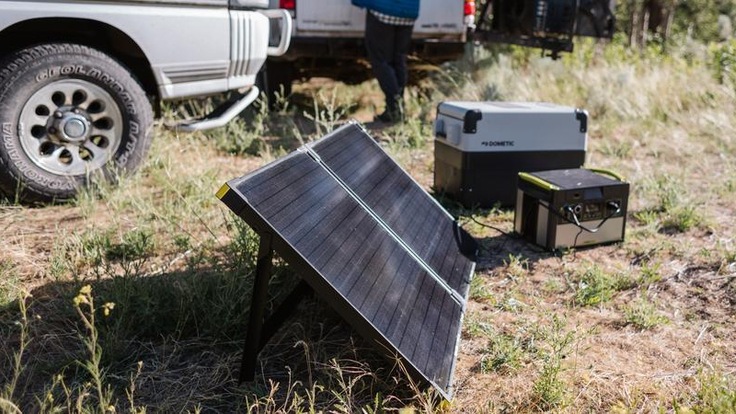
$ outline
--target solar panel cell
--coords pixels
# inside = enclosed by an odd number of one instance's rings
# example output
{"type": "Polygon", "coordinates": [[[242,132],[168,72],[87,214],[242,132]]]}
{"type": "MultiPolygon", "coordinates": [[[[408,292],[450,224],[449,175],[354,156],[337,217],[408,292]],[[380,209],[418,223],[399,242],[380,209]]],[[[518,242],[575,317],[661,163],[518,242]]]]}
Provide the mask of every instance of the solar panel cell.
{"type": "Polygon", "coordinates": [[[469,276],[474,265],[471,259],[463,255],[457,245],[462,241],[455,235],[459,231],[453,218],[419,187],[410,176],[383,151],[370,136],[357,126],[344,128],[311,145],[311,149],[315,152],[321,161],[362,200],[392,229],[438,274],[457,292],[464,295],[469,287],[469,276]],[[448,264],[447,257],[454,259],[448,264]],[[421,223],[415,222],[419,218],[421,223]]]}

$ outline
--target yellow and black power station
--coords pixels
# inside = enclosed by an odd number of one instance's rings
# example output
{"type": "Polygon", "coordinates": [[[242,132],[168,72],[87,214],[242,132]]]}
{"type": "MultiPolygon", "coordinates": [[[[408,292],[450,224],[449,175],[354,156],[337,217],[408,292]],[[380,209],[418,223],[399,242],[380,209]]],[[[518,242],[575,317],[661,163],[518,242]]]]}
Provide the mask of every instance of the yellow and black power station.
{"type": "Polygon", "coordinates": [[[616,174],[608,171],[583,169],[563,169],[527,173],[519,172],[515,217],[515,231],[528,241],[550,250],[586,246],[623,241],[624,237],[629,189],[629,184],[616,174]]]}

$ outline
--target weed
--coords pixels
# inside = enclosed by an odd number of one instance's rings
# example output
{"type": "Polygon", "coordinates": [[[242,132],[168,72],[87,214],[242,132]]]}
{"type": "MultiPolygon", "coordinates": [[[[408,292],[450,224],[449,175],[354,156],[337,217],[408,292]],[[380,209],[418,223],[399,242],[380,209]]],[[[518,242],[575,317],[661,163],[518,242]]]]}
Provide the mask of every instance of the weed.
{"type": "Polygon", "coordinates": [[[75,276],[79,274],[84,267],[92,266],[95,267],[102,266],[105,260],[105,246],[109,246],[113,243],[110,239],[110,233],[97,228],[93,228],[85,232],[72,234],[66,241],[59,250],[58,266],[64,266],[70,269],[74,272],[75,276]]]}
{"type": "Polygon", "coordinates": [[[249,109],[244,115],[232,121],[223,127],[204,132],[206,136],[214,141],[217,149],[230,154],[239,155],[257,155],[261,153],[264,143],[263,138],[266,134],[268,130],[268,122],[269,113],[267,100],[263,92],[259,99],[249,109]]]}
{"type": "Polygon", "coordinates": [[[188,251],[192,246],[192,240],[190,235],[186,234],[174,234],[173,239],[174,244],[180,251],[188,251]]]}
{"type": "Polygon", "coordinates": [[[305,112],[304,116],[313,122],[318,137],[324,135],[335,129],[347,113],[349,108],[338,103],[338,93],[339,90],[336,86],[331,92],[329,98],[321,89],[313,99],[313,114],[305,112]]]}
{"type": "Polygon", "coordinates": [[[670,212],[677,208],[684,201],[682,197],[685,193],[685,189],[682,185],[681,182],[670,176],[661,176],[656,178],[654,190],[658,202],[655,208],[655,211],[664,212],[670,212]]]}
{"type": "Polygon", "coordinates": [[[509,254],[507,259],[502,260],[505,266],[504,273],[506,277],[512,280],[518,280],[524,277],[528,272],[529,268],[529,264],[528,259],[525,258],[520,254],[517,255],[509,254]]]}
{"type": "Polygon", "coordinates": [[[736,41],[732,40],[719,44],[714,44],[710,46],[711,61],[710,65],[715,74],[715,77],[719,83],[728,83],[732,85],[736,85],[736,41]]]}
{"type": "Polygon", "coordinates": [[[71,271],[76,278],[80,277],[85,269],[90,269],[97,278],[107,275],[135,276],[141,274],[143,267],[150,256],[154,254],[156,248],[153,230],[146,228],[135,228],[124,233],[120,236],[115,236],[114,231],[94,228],[80,234],[73,234],[60,246],[55,246],[51,261],[50,273],[57,279],[71,271]]]}
{"type": "Polygon", "coordinates": [[[1,374],[6,385],[0,391],[0,407],[7,406],[9,411],[12,408],[18,409],[12,402],[16,393],[20,377],[24,369],[24,358],[30,338],[29,333],[28,305],[27,303],[30,296],[27,292],[23,292],[18,296],[19,319],[14,323],[19,328],[17,349],[12,356],[11,367],[11,372],[1,374]]]}
{"type": "Polygon", "coordinates": [[[143,228],[135,228],[123,234],[119,243],[112,243],[108,241],[111,239],[105,239],[109,244],[105,246],[105,258],[112,261],[132,261],[145,258],[153,253],[155,248],[153,232],[149,229],[143,228]]]}
{"type": "Polygon", "coordinates": [[[662,277],[660,269],[661,267],[660,263],[655,263],[647,262],[641,266],[640,273],[639,277],[636,284],[644,288],[648,288],[649,286],[662,280],[662,277]]]}
{"type": "Polygon", "coordinates": [[[276,92],[274,97],[273,108],[275,112],[279,115],[288,115],[290,103],[289,99],[289,95],[286,94],[284,85],[282,83],[279,87],[279,91],[276,92]]]}
{"type": "Polygon", "coordinates": [[[483,303],[488,303],[492,304],[495,303],[493,294],[487,286],[486,286],[482,277],[477,275],[471,279],[469,297],[473,300],[483,303]]]}
{"type": "Polygon", "coordinates": [[[722,195],[727,195],[731,194],[736,193],[736,179],[732,178],[726,179],[721,190],[722,195]]]}
{"type": "Polygon", "coordinates": [[[233,214],[228,215],[227,224],[232,231],[232,240],[227,247],[228,256],[233,270],[237,272],[243,272],[255,268],[256,261],[259,244],[259,239],[257,235],[246,222],[233,214]]]}
{"type": "Polygon", "coordinates": [[[655,304],[648,299],[643,293],[633,304],[624,306],[623,310],[624,314],[625,322],[641,330],[648,330],[668,322],[669,320],[658,312],[655,304]]]}
{"type": "Polygon", "coordinates": [[[14,268],[10,261],[2,260],[0,258],[0,307],[6,306],[17,298],[17,276],[13,273],[14,268]]]}
{"type": "Polygon", "coordinates": [[[702,208],[698,206],[681,206],[668,212],[669,213],[662,222],[662,228],[666,230],[671,229],[675,230],[678,232],[685,232],[694,228],[699,227],[705,222],[701,212],[702,208]]]}
{"type": "MultiPolygon", "coordinates": [[[[95,306],[90,285],[86,285],[80,289],[79,293],[74,299],[74,306],[85,328],[86,334],[83,338],[83,342],[88,354],[87,359],[82,365],[91,378],[93,388],[96,393],[98,412],[103,413],[109,411],[112,404],[111,389],[103,384],[105,375],[101,366],[102,354],[102,349],[99,343],[99,332],[95,321],[98,310],[95,306]]],[[[110,311],[114,308],[114,303],[107,303],[103,305],[104,315],[108,316],[110,311]]]]}
{"type": "Polygon", "coordinates": [[[144,407],[140,407],[136,405],[135,400],[136,387],[136,383],[141,374],[143,367],[143,362],[138,360],[136,372],[130,374],[129,381],[129,385],[126,391],[126,395],[129,406],[129,412],[132,414],[145,414],[146,410],[144,407]]]}
{"type": "Polygon", "coordinates": [[[697,401],[693,409],[694,412],[714,413],[731,413],[736,412],[736,384],[732,376],[714,372],[709,374],[701,373],[699,376],[700,387],[697,393],[697,401]]]}
{"type": "Polygon", "coordinates": [[[606,142],[601,149],[602,154],[607,156],[611,156],[622,159],[630,159],[633,149],[633,144],[628,141],[623,142],[606,142]]]}
{"type": "Polygon", "coordinates": [[[642,210],[633,213],[634,217],[642,223],[648,226],[656,226],[659,221],[659,215],[656,211],[652,210],[642,210]]]}
{"type": "Polygon", "coordinates": [[[492,322],[474,313],[470,313],[464,320],[464,332],[470,337],[492,337],[495,333],[492,322]]]}
{"type": "Polygon", "coordinates": [[[582,274],[577,277],[577,281],[575,289],[574,304],[580,306],[590,306],[599,305],[608,302],[617,291],[626,289],[632,287],[633,283],[623,275],[617,274],[608,274],[595,265],[586,269],[582,274]]]}
{"type": "Polygon", "coordinates": [[[533,388],[534,400],[538,408],[545,411],[557,408],[564,404],[567,392],[566,385],[560,376],[563,371],[563,361],[568,355],[576,338],[574,331],[565,332],[566,321],[555,314],[552,318],[552,326],[545,334],[547,346],[542,352],[542,366],[539,376],[534,383],[533,388]]]}
{"type": "Polygon", "coordinates": [[[59,281],[64,279],[71,275],[76,273],[72,263],[67,253],[67,244],[63,243],[56,243],[53,247],[49,262],[48,274],[56,281],[59,281]]]}
{"type": "Polygon", "coordinates": [[[723,274],[724,273],[732,271],[736,268],[736,248],[733,248],[730,250],[727,249],[721,253],[721,260],[719,268],[719,273],[723,274]]]}
{"type": "Polygon", "coordinates": [[[415,149],[424,148],[429,142],[430,137],[432,137],[432,127],[422,120],[411,118],[390,128],[386,132],[390,137],[390,148],[397,153],[402,148],[415,149]]]}
{"type": "Polygon", "coordinates": [[[549,278],[543,282],[543,287],[544,291],[552,293],[563,293],[566,289],[562,282],[555,278],[549,278]]]}
{"type": "Polygon", "coordinates": [[[703,226],[705,222],[702,207],[691,202],[686,196],[687,192],[680,182],[669,176],[657,177],[651,184],[651,191],[657,199],[655,206],[635,213],[634,217],[643,223],[649,225],[656,225],[662,231],[666,233],[679,232],[685,232],[694,228],[703,226]]]}
{"type": "Polygon", "coordinates": [[[505,293],[501,299],[497,303],[495,307],[503,311],[515,313],[520,313],[526,307],[526,303],[525,303],[515,297],[519,294],[517,292],[511,291],[505,293]]]}
{"type": "Polygon", "coordinates": [[[481,372],[485,373],[493,371],[504,372],[512,372],[518,370],[525,361],[527,354],[534,351],[533,346],[534,338],[525,338],[521,336],[514,336],[506,334],[496,334],[491,337],[488,347],[482,353],[480,365],[481,372]]]}

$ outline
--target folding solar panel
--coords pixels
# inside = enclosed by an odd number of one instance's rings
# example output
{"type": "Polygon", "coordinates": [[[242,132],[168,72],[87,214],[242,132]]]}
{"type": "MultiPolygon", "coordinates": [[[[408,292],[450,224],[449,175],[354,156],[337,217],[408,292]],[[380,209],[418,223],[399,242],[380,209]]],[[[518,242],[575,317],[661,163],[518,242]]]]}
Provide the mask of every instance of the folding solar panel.
{"type": "MultiPolygon", "coordinates": [[[[451,379],[459,343],[461,325],[470,281],[474,268],[475,241],[454,221],[452,217],[385,153],[359,125],[350,123],[316,142],[300,149],[252,173],[227,183],[218,194],[224,203],[247,222],[264,240],[271,240],[271,245],[319,295],[338,311],[361,335],[376,343],[381,351],[400,357],[410,373],[428,381],[449,399],[451,379]]],[[[251,308],[251,324],[260,323],[255,311],[251,308]]]]}

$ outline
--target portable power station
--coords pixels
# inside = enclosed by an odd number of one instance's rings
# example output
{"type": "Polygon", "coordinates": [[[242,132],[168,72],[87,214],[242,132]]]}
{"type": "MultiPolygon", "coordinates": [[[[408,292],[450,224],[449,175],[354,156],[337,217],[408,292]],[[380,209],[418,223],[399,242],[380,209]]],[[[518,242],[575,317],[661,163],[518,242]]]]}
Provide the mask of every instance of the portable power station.
{"type": "Polygon", "coordinates": [[[624,237],[629,190],[629,184],[613,173],[599,170],[577,169],[566,169],[526,173],[522,171],[519,175],[514,224],[515,231],[526,240],[550,250],[593,245],[623,241],[624,237]]]}

